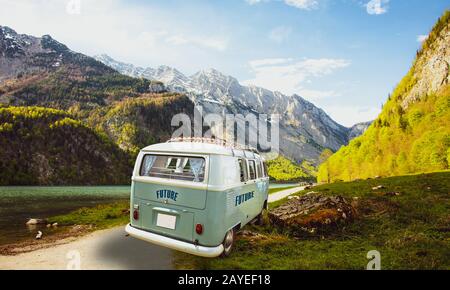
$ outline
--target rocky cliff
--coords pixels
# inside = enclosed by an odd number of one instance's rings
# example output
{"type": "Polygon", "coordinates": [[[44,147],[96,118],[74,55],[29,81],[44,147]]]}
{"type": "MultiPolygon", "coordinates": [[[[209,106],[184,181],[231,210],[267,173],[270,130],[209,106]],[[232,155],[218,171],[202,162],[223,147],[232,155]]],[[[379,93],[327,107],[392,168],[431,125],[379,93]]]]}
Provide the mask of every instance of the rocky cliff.
{"type": "Polygon", "coordinates": [[[384,106],[382,112],[365,133],[352,141],[348,146],[342,148],[320,167],[319,174],[319,180],[326,182],[338,180],[349,180],[379,176],[389,176],[438,171],[450,169],[450,78],[449,74],[450,54],[450,11],[446,11],[433,28],[408,73],[398,85],[384,106]]]}

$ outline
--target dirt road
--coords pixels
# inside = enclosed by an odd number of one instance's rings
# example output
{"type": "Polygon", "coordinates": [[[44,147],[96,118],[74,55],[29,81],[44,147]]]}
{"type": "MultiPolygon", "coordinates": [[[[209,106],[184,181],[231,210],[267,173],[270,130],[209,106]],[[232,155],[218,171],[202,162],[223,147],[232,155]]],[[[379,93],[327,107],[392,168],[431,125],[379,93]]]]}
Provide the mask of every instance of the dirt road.
{"type": "Polygon", "coordinates": [[[172,269],[172,251],[161,247],[157,246],[129,237],[125,236],[124,226],[116,228],[98,231],[65,244],[60,245],[14,256],[0,256],[0,269],[72,269],[76,268],[85,269],[172,269]]]}
{"type": "Polygon", "coordinates": [[[277,192],[274,193],[269,195],[268,202],[271,203],[282,199],[300,191],[304,190],[305,187],[304,186],[302,187],[297,187],[281,191],[277,192]]]}

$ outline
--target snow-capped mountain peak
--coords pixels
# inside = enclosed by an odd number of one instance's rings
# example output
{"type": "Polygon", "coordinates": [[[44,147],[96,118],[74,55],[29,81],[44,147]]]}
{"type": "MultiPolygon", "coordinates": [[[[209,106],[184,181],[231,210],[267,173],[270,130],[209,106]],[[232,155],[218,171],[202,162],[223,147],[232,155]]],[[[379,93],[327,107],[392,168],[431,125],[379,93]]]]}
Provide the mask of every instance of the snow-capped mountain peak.
{"type": "Polygon", "coordinates": [[[49,34],[38,37],[18,33],[14,30],[5,26],[0,26],[0,83],[7,79],[30,73],[43,72],[64,67],[71,66],[72,72],[84,70],[84,69],[101,73],[114,71],[111,68],[84,55],[71,50],[65,45],[52,38],[49,34]]]}
{"type": "Polygon", "coordinates": [[[166,84],[170,83],[176,85],[182,85],[188,82],[189,81],[187,77],[183,74],[174,68],[168,66],[162,65],[157,68],[154,72],[152,76],[148,77],[148,78],[157,80],[162,82],[166,84]]]}
{"type": "MultiPolygon", "coordinates": [[[[108,57],[96,55],[96,59],[124,74],[146,78],[163,82],[169,90],[185,93],[191,98],[194,103],[203,106],[204,113],[214,113],[251,114],[260,113],[269,115],[277,113],[280,117],[280,152],[284,155],[298,161],[305,160],[316,162],[322,150],[327,147],[336,150],[348,143],[351,129],[343,126],[334,121],[321,109],[297,95],[288,96],[281,93],[254,86],[243,86],[234,77],[226,75],[215,69],[204,69],[191,76],[187,77],[176,69],[166,66],[161,66],[156,69],[135,67],[131,65],[118,62],[108,57]]],[[[354,129],[351,134],[356,134],[354,129]]]]}

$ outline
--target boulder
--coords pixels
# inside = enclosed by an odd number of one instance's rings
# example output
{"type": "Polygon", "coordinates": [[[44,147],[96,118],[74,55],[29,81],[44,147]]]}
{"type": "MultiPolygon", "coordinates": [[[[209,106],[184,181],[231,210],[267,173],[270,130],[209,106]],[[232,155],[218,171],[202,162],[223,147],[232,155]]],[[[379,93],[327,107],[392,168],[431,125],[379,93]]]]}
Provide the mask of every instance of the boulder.
{"type": "Polygon", "coordinates": [[[39,240],[40,239],[41,239],[43,235],[44,234],[40,231],[39,230],[35,238],[39,240]]]}
{"type": "Polygon", "coordinates": [[[26,222],[26,225],[34,225],[43,224],[47,224],[47,221],[45,219],[41,219],[31,218],[26,222]]]}
{"type": "Polygon", "coordinates": [[[323,234],[332,229],[340,225],[344,225],[350,222],[354,219],[356,211],[349,201],[341,196],[328,196],[318,193],[313,193],[302,196],[297,199],[290,199],[284,204],[269,212],[269,219],[272,224],[277,227],[288,230],[295,235],[314,234],[318,233],[323,234]]]}
{"type": "Polygon", "coordinates": [[[399,196],[402,194],[399,192],[387,192],[383,194],[386,196],[399,196]]]}

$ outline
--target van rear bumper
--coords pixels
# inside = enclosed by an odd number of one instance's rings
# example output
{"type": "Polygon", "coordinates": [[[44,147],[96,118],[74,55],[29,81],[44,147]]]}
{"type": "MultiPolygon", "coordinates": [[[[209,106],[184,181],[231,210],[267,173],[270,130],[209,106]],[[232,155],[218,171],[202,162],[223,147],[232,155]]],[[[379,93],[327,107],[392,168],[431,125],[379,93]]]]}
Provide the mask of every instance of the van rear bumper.
{"type": "Polygon", "coordinates": [[[224,249],[222,245],[214,247],[208,247],[196,245],[160,235],[149,232],[135,228],[128,224],[125,229],[125,230],[130,236],[161,246],[191,254],[204,257],[212,258],[221,255],[224,249]]]}

